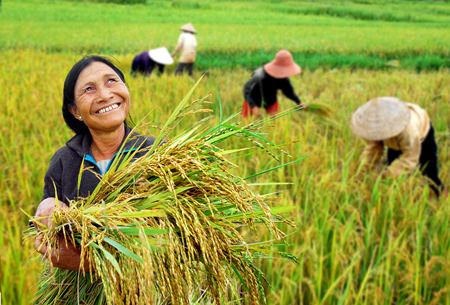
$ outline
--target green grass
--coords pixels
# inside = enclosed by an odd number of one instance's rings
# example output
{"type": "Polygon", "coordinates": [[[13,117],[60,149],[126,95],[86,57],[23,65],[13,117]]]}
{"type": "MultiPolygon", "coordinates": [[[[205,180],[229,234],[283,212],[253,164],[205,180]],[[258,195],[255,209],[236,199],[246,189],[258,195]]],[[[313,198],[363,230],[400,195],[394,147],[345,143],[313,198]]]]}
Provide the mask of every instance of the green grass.
{"type": "MultiPolygon", "coordinates": [[[[307,52],[303,53],[299,52],[293,52],[293,56],[296,62],[300,64],[302,68],[314,70],[320,68],[329,68],[327,69],[340,68],[369,69],[374,70],[389,70],[401,68],[414,69],[417,71],[446,69],[450,68],[450,58],[438,55],[404,55],[399,57],[395,55],[387,55],[385,56],[365,54],[344,54],[322,53],[307,52]]],[[[203,52],[196,62],[197,69],[206,70],[213,68],[230,69],[238,67],[242,68],[253,69],[266,63],[272,60],[276,50],[271,51],[239,52],[203,52]]]]}
{"type": "Polygon", "coordinates": [[[236,54],[244,53],[256,58],[246,63],[252,63],[262,59],[261,53],[270,58],[279,48],[286,48],[300,55],[301,60],[312,55],[313,59],[305,61],[304,65],[313,68],[318,66],[380,69],[386,67],[386,61],[394,59],[399,61],[401,67],[424,70],[448,67],[450,39],[450,9],[447,3],[410,2],[356,3],[348,1],[322,1],[318,3],[290,1],[281,2],[259,1],[244,2],[204,1],[152,1],[145,5],[124,5],[69,1],[8,1],[4,2],[0,24],[0,49],[39,49],[48,52],[69,53],[136,54],[140,51],[160,46],[175,47],[179,26],[189,21],[198,29],[199,51],[199,65],[203,69],[219,66],[225,68],[240,60],[236,54]]]}

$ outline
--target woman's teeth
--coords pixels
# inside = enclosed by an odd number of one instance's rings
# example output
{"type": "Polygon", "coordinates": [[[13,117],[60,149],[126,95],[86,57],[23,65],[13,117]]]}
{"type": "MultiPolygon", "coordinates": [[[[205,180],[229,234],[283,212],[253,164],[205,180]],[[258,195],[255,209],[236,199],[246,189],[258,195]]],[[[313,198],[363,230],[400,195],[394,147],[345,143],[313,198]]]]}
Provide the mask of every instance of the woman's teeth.
{"type": "Polygon", "coordinates": [[[103,108],[98,111],[99,114],[102,114],[110,111],[119,107],[118,104],[113,104],[113,105],[103,108]]]}

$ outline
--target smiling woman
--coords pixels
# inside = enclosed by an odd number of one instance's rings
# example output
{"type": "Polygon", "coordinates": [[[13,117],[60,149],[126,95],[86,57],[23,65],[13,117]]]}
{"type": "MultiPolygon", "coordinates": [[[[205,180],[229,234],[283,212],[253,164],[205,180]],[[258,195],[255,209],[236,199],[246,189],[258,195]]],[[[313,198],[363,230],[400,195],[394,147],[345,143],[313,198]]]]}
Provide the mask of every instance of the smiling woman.
{"type": "MultiPolygon", "coordinates": [[[[127,120],[130,104],[130,96],[123,73],[110,61],[100,56],[89,56],[76,63],[68,73],[64,85],[62,112],[66,125],[77,134],[55,153],[45,176],[44,196],[36,211],[36,216],[40,218],[40,225],[47,226],[58,201],[63,208],[69,205],[71,200],[89,196],[95,188],[113,160],[120,157],[120,151],[136,151],[135,157],[140,157],[153,142],[153,138],[143,136],[132,132],[127,120]]],[[[57,248],[49,250],[44,246],[40,237],[35,242],[36,249],[50,260],[54,266],[65,269],[78,270],[80,266],[80,251],[70,243],[61,242],[57,248]]]]}
{"type": "Polygon", "coordinates": [[[127,116],[129,107],[129,92],[122,78],[109,66],[101,62],[93,62],[81,72],[75,85],[75,103],[69,104],[69,112],[78,120],[84,122],[92,136],[93,142],[91,147],[94,158],[97,160],[111,159],[112,155],[116,152],[120,144],[124,134],[124,122],[127,116]]]}

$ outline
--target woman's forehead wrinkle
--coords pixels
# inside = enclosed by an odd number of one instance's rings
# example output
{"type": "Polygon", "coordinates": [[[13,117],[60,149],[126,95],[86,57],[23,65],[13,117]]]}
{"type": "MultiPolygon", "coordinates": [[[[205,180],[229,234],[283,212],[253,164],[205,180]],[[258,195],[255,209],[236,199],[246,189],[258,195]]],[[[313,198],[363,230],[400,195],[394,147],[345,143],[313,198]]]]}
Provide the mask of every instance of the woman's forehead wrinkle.
{"type": "Polygon", "coordinates": [[[97,66],[92,65],[87,67],[81,72],[76,84],[76,87],[80,87],[90,83],[94,83],[98,80],[103,78],[106,76],[117,76],[117,74],[110,68],[107,65],[97,66]]]}
{"type": "Polygon", "coordinates": [[[113,69],[106,65],[102,63],[94,63],[84,69],[80,74],[79,79],[81,78],[85,78],[87,82],[88,81],[92,81],[93,79],[97,79],[99,76],[102,77],[106,75],[116,75],[117,77],[117,74],[113,69]]]}

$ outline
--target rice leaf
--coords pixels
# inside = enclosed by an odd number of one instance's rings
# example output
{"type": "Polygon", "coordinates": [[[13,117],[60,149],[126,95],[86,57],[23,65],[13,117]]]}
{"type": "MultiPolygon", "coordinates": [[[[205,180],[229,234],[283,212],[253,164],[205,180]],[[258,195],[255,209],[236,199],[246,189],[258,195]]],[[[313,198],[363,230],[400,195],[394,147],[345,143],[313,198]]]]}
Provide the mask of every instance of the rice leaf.
{"type": "Polygon", "coordinates": [[[281,164],[278,165],[274,167],[269,168],[246,177],[245,180],[248,180],[253,178],[267,173],[278,169],[294,163],[297,163],[305,159],[304,157],[300,157],[295,160],[281,164]]]}
{"type": "Polygon", "coordinates": [[[135,236],[139,236],[140,234],[151,235],[151,236],[156,235],[166,234],[170,231],[166,229],[156,228],[151,228],[147,227],[143,228],[133,227],[118,227],[113,230],[117,230],[126,235],[135,236]]]}
{"type": "Polygon", "coordinates": [[[167,215],[166,214],[163,210],[157,209],[159,210],[154,209],[152,210],[142,210],[122,213],[116,217],[127,218],[136,218],[155,217],[164,217],[167,215]]]}
{"type": "Polygon", "coordinates": [[[103,247],[100,245],[93,244],[91,245],[101,250],[101,252],[104,256],[111,264],[120,276],[123,276],[119,263],[117,261],[114,256],[103,247]]]}
{"type": "Polygon", "coordinates": [[[130,258],[136,261],[136,262],[143,263],[143,258],[137,255],[121,244],[116,241],[111,239],[112,238],[105,237],[103,240],[107,243],[115,248],[121,253],[130,258]]]}

